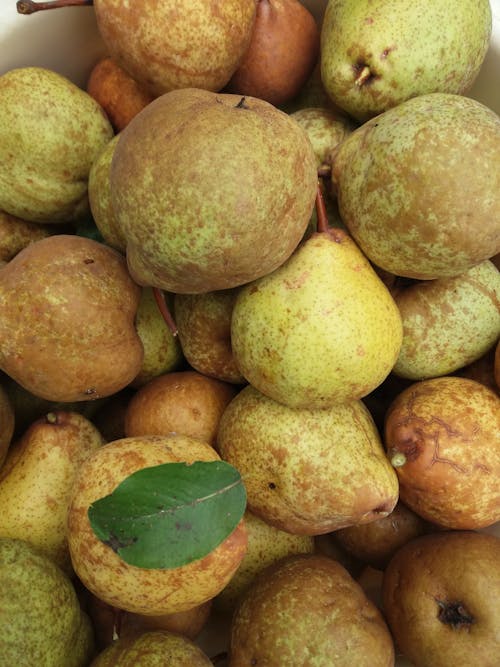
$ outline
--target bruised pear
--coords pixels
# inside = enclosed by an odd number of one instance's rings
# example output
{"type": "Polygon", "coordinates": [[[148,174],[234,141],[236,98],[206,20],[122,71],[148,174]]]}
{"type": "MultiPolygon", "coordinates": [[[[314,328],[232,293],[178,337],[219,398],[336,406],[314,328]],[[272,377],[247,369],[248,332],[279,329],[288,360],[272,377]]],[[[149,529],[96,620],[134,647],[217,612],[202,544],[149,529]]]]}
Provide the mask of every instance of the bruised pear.
{"type": "Polygon", "coordinates": [[[304,130],[290,117],[263,100],[196,89],[181,89],[165,94],[150,103],[122,132],[114,153],[111,166],[111,201],[121,232],[126,239],[126,251],[130,273],[139,284],[150,285],[175,293],[199,293],[235,287],[272,271],[288,258],[300,241],[308,223],[314,203],[317,179],[314,151],[304,130]]]}
{"type": "Polygon", "coordinates": [[[435,93],[410,99],[368,121],[349,135],[338,147],[333,158],[332,181],[338,196],[341,217],[361,249],[375,265],[393,274],[423,280],[455,276],[500,252],[500,229],[498,223],[498,211],[500,207],[500,119],[495,112],[473,99],[458,95],[435,93]]]}
{"type": "Polygon", "coordinates": [[[131,279],[123,257],[108,246],[80,236],[54,235],[27,246],[0,270],[0,302],[2,309],[0,324],[0,368],[31,393],[52,401],[85,401],[111,395],[131,382],[140,371],[143,357],[143,348],[134,326],[134,320],[140,297],[140,289],[131,279]]]}
{"type": "Polygon", "coordinates": [[[385,432],[385,447],[398,475],[401,500],[416,513],[428,521],[456,530],[486,528],[500,520],[500,491],[498,483],[500,472],[500,399],[497,393],[480,383],[466,378],[447,376],[415,382],[400,393],[391,404],[386,415],[385,432]]]}

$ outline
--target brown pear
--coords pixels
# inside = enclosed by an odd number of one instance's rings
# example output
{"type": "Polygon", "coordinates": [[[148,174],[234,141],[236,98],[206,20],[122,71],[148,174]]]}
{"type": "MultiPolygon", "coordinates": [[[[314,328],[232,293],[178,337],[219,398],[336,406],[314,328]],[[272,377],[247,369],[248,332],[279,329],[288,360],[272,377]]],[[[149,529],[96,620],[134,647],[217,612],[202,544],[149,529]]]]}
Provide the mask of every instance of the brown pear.
{"type": "Polygon", "coordinates": [[[283,104],[296,96],[311,74],[319,55],[319,28],[314,18],[307,8],[297,0],[257,0],[257,11],[250,44],[245,54],[227,87],[230,92],[257,97],[265,100],[276,106],[283,104]]]}
{"type": "Polygon", "coordinates": [[[83,401],[110,395],[126,386],[140,371],[143,357],[143,348],[134,326],[134,320],[140,297],[140,288],[131,280],[124,258],[108,246],[80,236],[55,235],[36,242],[25,248],[0,270],[0,302],[3,306],[0,324],[0,368],[34,395],[54,401],[83,401]]]}
{"type": "Polygon", "coordinates": [[[103,108],[116,132],[121,131],[135,115],[154,99],[154,95],[147,91],[112,58],[108,56],[99,60],[92,69],[86,87],[87,91],[103,108]]]}
{"type": "Polygon", "coordinates": [[[471,666],[496,667],[500,662],[499,622],[500,614],[500,540],[497,536],[470,531],[447,531],[420,537],[409,542],[395,553],[384,574],[382,592],[384,613],[398,648],[413,665],[432,667],[467,667],[471,666]]]}
{"type": "Polygon", "coordinates": [[[230,330],[232,310],[237,294],[237,288],[230,290],[223,290],[201,294],[176,294],[174,298],[175,321],[177,325],[179,338],[185,358],[194,369],[204,374],[226,382],[244,385],[245,381],[236,364],[232,351],[230,330]]]}
{"type": "Polygon", "coordinates": [[[236,394],[237,390],[233,385],[205,376],[195,371],[187,370],[163,374],[151,380],[139,389],[129,402],[125,415],[125,433],[127,437],[147,435],[166,435],[170,433],[177,433],[201,440],[211,445],[215,444],[217,432],[221,416],[228,404],[236,394]]]}
{"type": "Polygon", "coordinates": [[[265,665],[269,667],[282,667],[286,665],[325,667],[392,667],[394,663],[394,644],[382,615],[343,566],[334,560],[323,556],[309,555],[294,555],[279,561],[262,572],[241,600],[232,621],[229,657],[229,667],[245,667],[249,665],[265,665]]]}
{"type": "Polygon", "coordinates": [[[385,446],[399,479],[400,499],[415,512],[427,520],[452,529],[477,529],[489,526],[500,520],[500,490],[498,482],[500,474],[500,399],[496,392],[476,381],[454,376],[447,376],[414,383],[397,396],[387,411],[385,427],[385,446]]]}

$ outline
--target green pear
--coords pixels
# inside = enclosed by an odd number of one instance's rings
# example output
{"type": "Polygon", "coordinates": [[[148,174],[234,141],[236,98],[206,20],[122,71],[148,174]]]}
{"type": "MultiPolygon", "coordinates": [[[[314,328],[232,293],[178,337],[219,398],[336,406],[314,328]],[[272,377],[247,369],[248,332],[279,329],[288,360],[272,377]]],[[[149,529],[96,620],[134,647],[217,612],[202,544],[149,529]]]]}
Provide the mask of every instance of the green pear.
{"type": "Polygon", "coordinates": [[[488,49],[492,26],[492,15],[489,0],[462,0],[458,3],[451,0],[391,0],[329,0],[323,21],[321,37],[321,70],[323,83],[327,92],[336,104],[358,120],[365,120],[416,96],[434,92],[461,94],[468,90],[478,74],[488,49]]]}
{"type": "Polygon", "coordinates": [[[0,77],[0,161],[2,168],[0,175],[0,210],[30,222],[45,223],[67,222],[84,218],[89,212],[87,185],[90,168],[97,156],[113,135],[113,130],[103,110],[93,98],[66,78],[56,72],[38,67],[24,67],[10,70],[0,77]]]}
{"type": "Polygon", "coordinates": [[[144,355],[141,370],[131,383],[135,387],[142,386],[155,377],[174,370],[180,367],[184,359],[179,339],[167,325],[160,311],[151,287],[143,287],[135,319],[135,326],[144,350],[144,355]]]}
{"type": "Polygon", "coordinates": [[[181,89],[165,94],[153,101],[122,130],[110,167],[112,205],[121,230],[127,241],[127,259],[131,274],[139,284],[157,287],[173,293],[199,293],[235,287],[272,271],[288,258],[300,241],[308,223],[314,203],[317,180],[316,162],[313,149],[305,131],[290,117],[263,100],[195,89],[181,89]]]}
{"type": "Polygon", "coordinates": [[[143,358],[143,347],[134,325],[134,320],[140,297],[140,289],[131,279],[122,254],[103,244],[77,235],[54,235],[27,246],[0,270],[0,302],[2,306],[2,317],[0,321],[0,368],[31,393],[52,401],[85,401],[109,396],[129,384],[140,371],[143,358]]]}
{"type": "Polygon", "coordinates": [[[456,277],[416,283],[395,294],[395,300],[401,313],[403,324],[403,340],[399,356],[392,372],[402,377],[416,380],[446,375],[482,357],[496,342],[500,335],[500,273],[491,261],[486,260],[456,277]]]}
{"type": "Polygon", "coordinates": [[[12,444],[0,473],[0,536],[21,539],[31,543],[69,573],[72,573],[66,535],[68,505],[77,471],[87,456],[104,443],[103,438],[91,422],[78,413],[59,411],[48,413],[45,417],[35,421],[19,440],[12,444]]]}
{"type": "Polygon", "coordinates": [[[212,667],[213,663],[203,651],[192,641],[184,636],[163,630],[154,630],[120,638],[115,641],[98,655],[91,663],[89,667],[150,667],[212,667]]]}
{"type": "Polygon", "coordinates": [[[392,637],[381,613],[343,566],[329,557],[317,555],[294,555],[281,560],[264,570],[243,597],[232,619],[228,667],[245,667],[251,665],[264,665],[268,667],[281,667],[290,665],[308,667],[390,667],[394,666],[395,652],[392,637]]]}
{"type": "Polygon", "coordinates": [[[401,317],[392,296],[349,235],[339,228],[311,235],[280,268],[269,274],[244,286],[239,292],[233,309],[231,335],[234,356],[241,373],[258,390],[277,401],[293,407],[308,408],[323,408],[332,406],[335,402],[361,398],[378,386],[390,372],[398,356],[402,338],[401,317]]]}
{"type": "Polygon", "coordinates": [[[397,476],[385,455],[379,434],[369,412],[361,401],[345,401],[327,409],[301,409],[285,406],[265,396],[249,385],[241,390],[226,408],[220,421],[217,439],[217,448],[222,458],[240,470],[247,491],[248,509],[268,523],[282,530],[301,535],[319,535],[350,525],[373,521],[390,513],[398,500],[397,476]]]}
{"type": "Polygon", "coordinates": [[[500,205],[500,119],[496,113],[473,99],[458,95],[434,93],[413,98],[366,122],[347,137],[338,147],[332,166],[332,181],[337,192],[341,217],[362,250],[375,265],[395,275],[424,280],[458,275],[500,251],[498,212],[500,205]]]}
{"type": "Polygon", "coordinates": [[[245,380],[236,366],[231,345],[231,315],[238,288],[192,295],[188,294],[176,294],[174,298],[174,313],[180,341],[185,358],[193,368],[201,373],[220,380],[237,384],[244,384],[245,380]]]}
{"type": "Polygon", "coordinates": [[[217,610],[233,611],[237,602],[251,585],[258,574],[269,565],[289,555],[303,553],[313,553],[315,549],[314,537],[307,535],[295,535],[279,529],[247,510],[244,517],[248,535],[248,542],[247,551],[238,569],[227,585],[214,599],[214,605],[217,610]]]}
{"type": "Polygon", "coordinates": [[[330,152],[354,130],[356,126],[352,120],[329,109],[318,107],[309,107],[295,111],[290,116],[303,127],[307,134],[313,147],[317,160],[318,167],[328,164],[329,160],[330,152]]]}
{"type": "Polygon", "coordinates": [[[89,204],[93,219],[105,242],[112,247],[121,252],[125,253],[126,247],[126,240],[121,231],[112,209],[110,185],[110,174],[112,158],[120,136],[118,133],[107,144],[94,161],[89,171],[88,190],[89,204]]]}
{"type": "Polygon", "coordinates": [[[49,667],[87,667],[93,655],[94,645],[93,633],[88,616],[81,610],[77,596],[71,580],[57,565],[31,545],[21,540],[0,537],[0,653],[2,665],[22,667],[44,666],[49,667]]]}

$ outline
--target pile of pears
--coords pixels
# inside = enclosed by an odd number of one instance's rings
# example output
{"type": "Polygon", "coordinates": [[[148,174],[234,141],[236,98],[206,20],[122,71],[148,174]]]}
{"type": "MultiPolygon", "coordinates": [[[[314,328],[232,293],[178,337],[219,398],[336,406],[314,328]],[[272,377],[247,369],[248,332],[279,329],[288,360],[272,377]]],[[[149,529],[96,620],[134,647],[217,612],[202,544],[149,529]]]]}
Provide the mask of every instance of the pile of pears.
{"type": "Polygon", "coordinates": [[[392,0],[271,0],[179,1],[54,0],[50,3],[17,2],[19,14],[81,3],[71,11],[94,12],[105,52],[81,87],[59,73],[33,63],[0,74],[0,638],[0,664],[10,667],[202,666],[207,665],[289,667],[499,665],[500,514],[500,116],[468,95],[486,57],[493,28],[489,0],[392,0]],[[246,492],[246,510],[237,528],[206,557],[171,570],[131,566],[91,531],[87,509],[135,471],[164,462],[226,461],[240,473],[246,492]]]}

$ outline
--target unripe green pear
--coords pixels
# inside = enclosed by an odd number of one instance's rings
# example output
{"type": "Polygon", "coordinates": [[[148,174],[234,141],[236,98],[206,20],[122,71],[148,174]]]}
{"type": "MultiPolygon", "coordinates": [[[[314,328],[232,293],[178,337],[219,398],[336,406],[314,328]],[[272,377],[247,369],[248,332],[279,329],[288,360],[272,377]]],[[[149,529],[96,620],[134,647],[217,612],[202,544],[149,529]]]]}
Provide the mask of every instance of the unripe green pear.
{"type": "Polygon", "coordinates": [[[234,358],[243,376],[262,393],[288,406],[304,408],[326,408],[337,402],[361,398],[369,393],[384,380],[391,370],[398,356],[402,337],[401,317],[392,296],[350,236],[339,228],[327,232],[315,233],[304,242],[283,265],[273,272],[244,286],[239,292],[233,309],[231,335],[234,358]]]}
{"type": "Polygon", "coordinates": [[[401,350],[393,372],[402,377],[415,380],[446,375],[478,359],[494,345],[500,334],[500,273],[490,261],[486,260],[456,277],[416,283],[396,294],[395,299],[402,316],[403,324],[403,340],[401,350]]]}
{"type": "Polygon", "coordinates": [[[94,645],[93,631],[88,617],[81,609],[71,580],[57,565],[31,545],[21,540],[0,537],[0,655],[2,665],[25,667],[41,666],[54,667],[87,667],[92,656],[94,645]]]}
{"type": "Polygon", "coordinates": [[[0,209],[30,222],[48,223],[67,222],[83,218],[89,213],[87,186],[89,171],[94,160],[113,135],[113,130],[103,110],[93,98],[69,80],[56,72],[38,67],[11,69],[0,77],[0,162],[2,166],[0,177],[0,209]]]}
{"type": "Polygon", "coordinates": [[[361,120],[374,116],[412,97],[433,92],[463,93],[471,86],[477,75],[487,52],[492,28],[491,8],[488,0],[414,0],[330,0],[326,8],[321,37],[321,69],[324,86],[334,102],[352,116],[361,120]]]}

